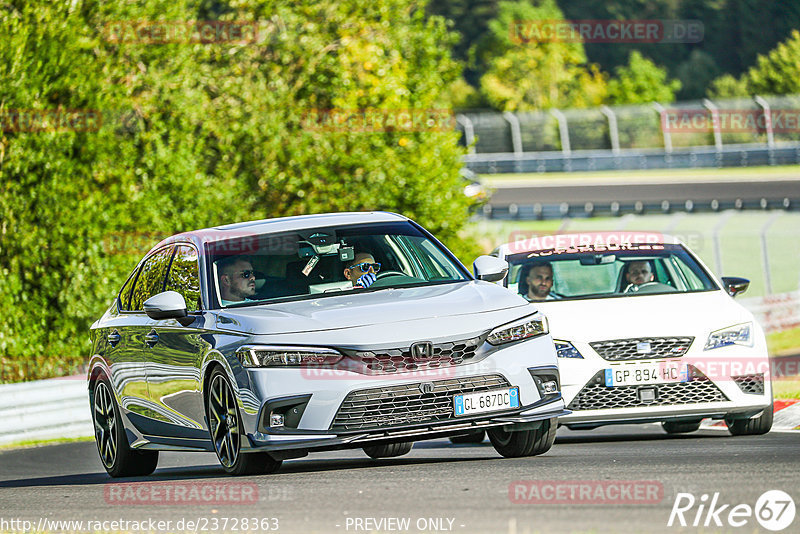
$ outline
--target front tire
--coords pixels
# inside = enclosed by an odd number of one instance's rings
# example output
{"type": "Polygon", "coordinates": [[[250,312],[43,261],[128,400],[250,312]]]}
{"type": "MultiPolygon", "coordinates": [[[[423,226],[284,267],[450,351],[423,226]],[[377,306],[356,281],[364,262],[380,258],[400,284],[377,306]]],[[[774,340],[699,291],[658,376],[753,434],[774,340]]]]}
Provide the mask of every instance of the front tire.
{"type": "Polygon", "coordinates": [[[243,426],[240,414],[233,391],[224,372],[218,367],[212,372],[206,402],[206,408],[209,424],[209,429],[216,454],[225,472],[234,476],[271,473],[280,468],[282,461],[273,459],[268,453],[243,453],[241,447],[243,426]]]}
{"type": "Polygon", "coordinates": [[[128,442],[120,411],[108,379],[103,375],[96,381],[91,398],[92,415],[96,442],[101,461],[108,474],[113,477],[144,476],[151,474],[157,468],[158,458],[158,451],[138,450],[132,449],[128,442]]]}
{"type": "Polygon", "coordinates": [[[726,416],[725,420],[730,434],[735,436],[746,435],[762,435],[768,433],[772,426],[774,417],[774,406],[772,403],[766,408],[765,408],[761,415],[752,419],[734,419],[726,416]]]}
{"type": "Polygon", "coordinates": [[[498,453],[507,458],[512,458],[539,455],[548,451],[554,443],[557,427],[557,418],[543,421],[541,426],[537,429],[512,432],[506,431],[501,428],[489,429],[488,434],[491,442],[498,453]]]}
{"type": "Polygon", "coordinates": [[[368,446],[363,448],[364,452],[369,456],[374,459],[393,457],[401,456],[410,452],[413,446],[413,442],[402,442],[396,443],[368,446]]]}
{"type": "Polygon", "coordinates": [[[702,421],[698,420],[699,421],[664,421],[661,423],[663,430],[669,434],[678,434],[694,432],[698,430],[702,421]]]}

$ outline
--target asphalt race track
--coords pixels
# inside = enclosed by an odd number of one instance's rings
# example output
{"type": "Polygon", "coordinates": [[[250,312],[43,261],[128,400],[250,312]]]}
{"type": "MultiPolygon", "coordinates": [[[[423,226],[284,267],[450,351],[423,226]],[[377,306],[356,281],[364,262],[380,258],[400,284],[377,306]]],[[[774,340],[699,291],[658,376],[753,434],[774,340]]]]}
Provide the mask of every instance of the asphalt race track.
{"type": "MultiPolygon", "coordinates": [[[[149,478],[113,480],[104,473],[92,441],[0,452],[0,531],[23,529],[22,520],[31,521],[34,528],[45,520],[107,521],[105,525],[88,526],[100,531],[147,529],[155,532],[212,530],[277,532],[490,532],[494,533],[559,532],[766,532],[752,515],[743,517],[743,528],[728,526],[728,512],[739,503],[752,507],[767,490],[782,490],[800,503],[800,432],[772,432],[766,436],[732,437],[724,430],[704,430],[688,435],[668,436],[656,425],[635,425],[574,432],[561,428],[554,448],[543,456],[524,459],[502,459],[487,441],[480,445],[453,445],[444,440],[417,443],[409,455],[374,462],[359,450],[322,453],[286,462],[277,474],[242,478],[226,477],[211,454],[162,453],[159,469],[149,478]],[[532,499],[552,500],[559,497],[546,481],[561,481],[559,490],[570,491],[568,486],[589,488],[581,500],[566,504],[533,504],[532,499]],[[689,508],[689,497],[682,497],[687,527],[667,526],[677,493],[693,494],[696,503],[689,508]],[[718,516],[723,526],[716,526],[707,505],[718,492],[715,511],[727,504],[718,516]],[[262,520],[258,527],[242,529],[244,517],[262,520]],[[195,491],[176,499],[177,488],[196,487],[195,491]],[[705,493],[707,499],[696,526],[692,526],[705,493]],[[537,481],[535,487],[518,481],[537,481]],[[124,484],[145,481],[145,486],[124,484]],[[601,496],[612,503],[597,503],[601,496]],[[647,490],[636,494],[636,486],[647,490]],[[110,523],[119,520],[139,523],[110,523]]],[[[86,526],[56,526],[49,524],[50,530],[88,530],[86,526]]],[[[797,516],[785,532],[797,532],[800,520],[797,516]]]]}
{"type": "Polygon", "coordinates": [[[632,204],[638,201],[645,203],[667,201],[675,205],[683,204],[688,200],[692,200],[695,204],[709,202],[716,200],[721,204],[735,203],[737,199],[747,203],[758,202],[763,198],[776,207],[788,198],[794,205],[800,198],[800,184],[797,180],[737,181],[719,181],[705,182],[697,180],[689,183],[622,183],[558,185],[511,185],[498,187],[491,197],[490,204],[494,207],[500,207],[512,204],[558,204],[564,202],[582,206],[586,203],[605,204],[616,202],[623,204],[632,204]]]}

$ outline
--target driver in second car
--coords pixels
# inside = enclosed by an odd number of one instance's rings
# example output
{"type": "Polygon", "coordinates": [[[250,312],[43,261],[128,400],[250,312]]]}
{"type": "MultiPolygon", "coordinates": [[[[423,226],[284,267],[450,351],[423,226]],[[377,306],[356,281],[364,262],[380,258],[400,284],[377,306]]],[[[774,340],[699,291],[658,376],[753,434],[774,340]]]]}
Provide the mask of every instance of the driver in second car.
{"type": "Polygon", "coordinates": [[[374,283],[377,277],[376,274],[380,269],[380,264],[375,262],[374,258],[370,253],[360,252],[354,255],[354,259],[344,268],[344,276],[352,282],[354,288],[367,288],[374,283]]]}

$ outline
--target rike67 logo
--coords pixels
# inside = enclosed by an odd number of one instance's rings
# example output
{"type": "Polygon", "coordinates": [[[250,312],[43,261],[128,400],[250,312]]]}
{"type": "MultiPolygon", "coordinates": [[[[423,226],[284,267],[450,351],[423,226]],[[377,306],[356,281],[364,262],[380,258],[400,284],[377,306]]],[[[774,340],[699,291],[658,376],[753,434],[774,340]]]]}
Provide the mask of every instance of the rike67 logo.
{"type": "Polygon", "coordinates": [[[764,492],[752,507],[748,504],[740,504],[734,505],[721,501],[719,492],[715,492],[712,496],[704,494],[698,499],[690,493],[677,493],[668,521],[666,526],[721,527],[727,525],[733,527],[741,527],[748,524],[754,518],[761,527],[773,531],[780,531],[785,529],[793,523],[796,511],[794,501],[787,493],[780,490],[772,490],[764,492]]]}

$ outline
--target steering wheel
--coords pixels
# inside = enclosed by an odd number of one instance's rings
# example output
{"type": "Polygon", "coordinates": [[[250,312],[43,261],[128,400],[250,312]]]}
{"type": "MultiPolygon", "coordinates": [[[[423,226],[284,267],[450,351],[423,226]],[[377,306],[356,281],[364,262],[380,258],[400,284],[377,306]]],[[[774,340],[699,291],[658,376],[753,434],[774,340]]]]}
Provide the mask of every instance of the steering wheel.
{"type": "Polygon", "coordinates": [[[389,270],[385,271],[382,271],[376,275],[376,281],[392,276],[407,276],[406,274],[399,271],[389,270]]]}

